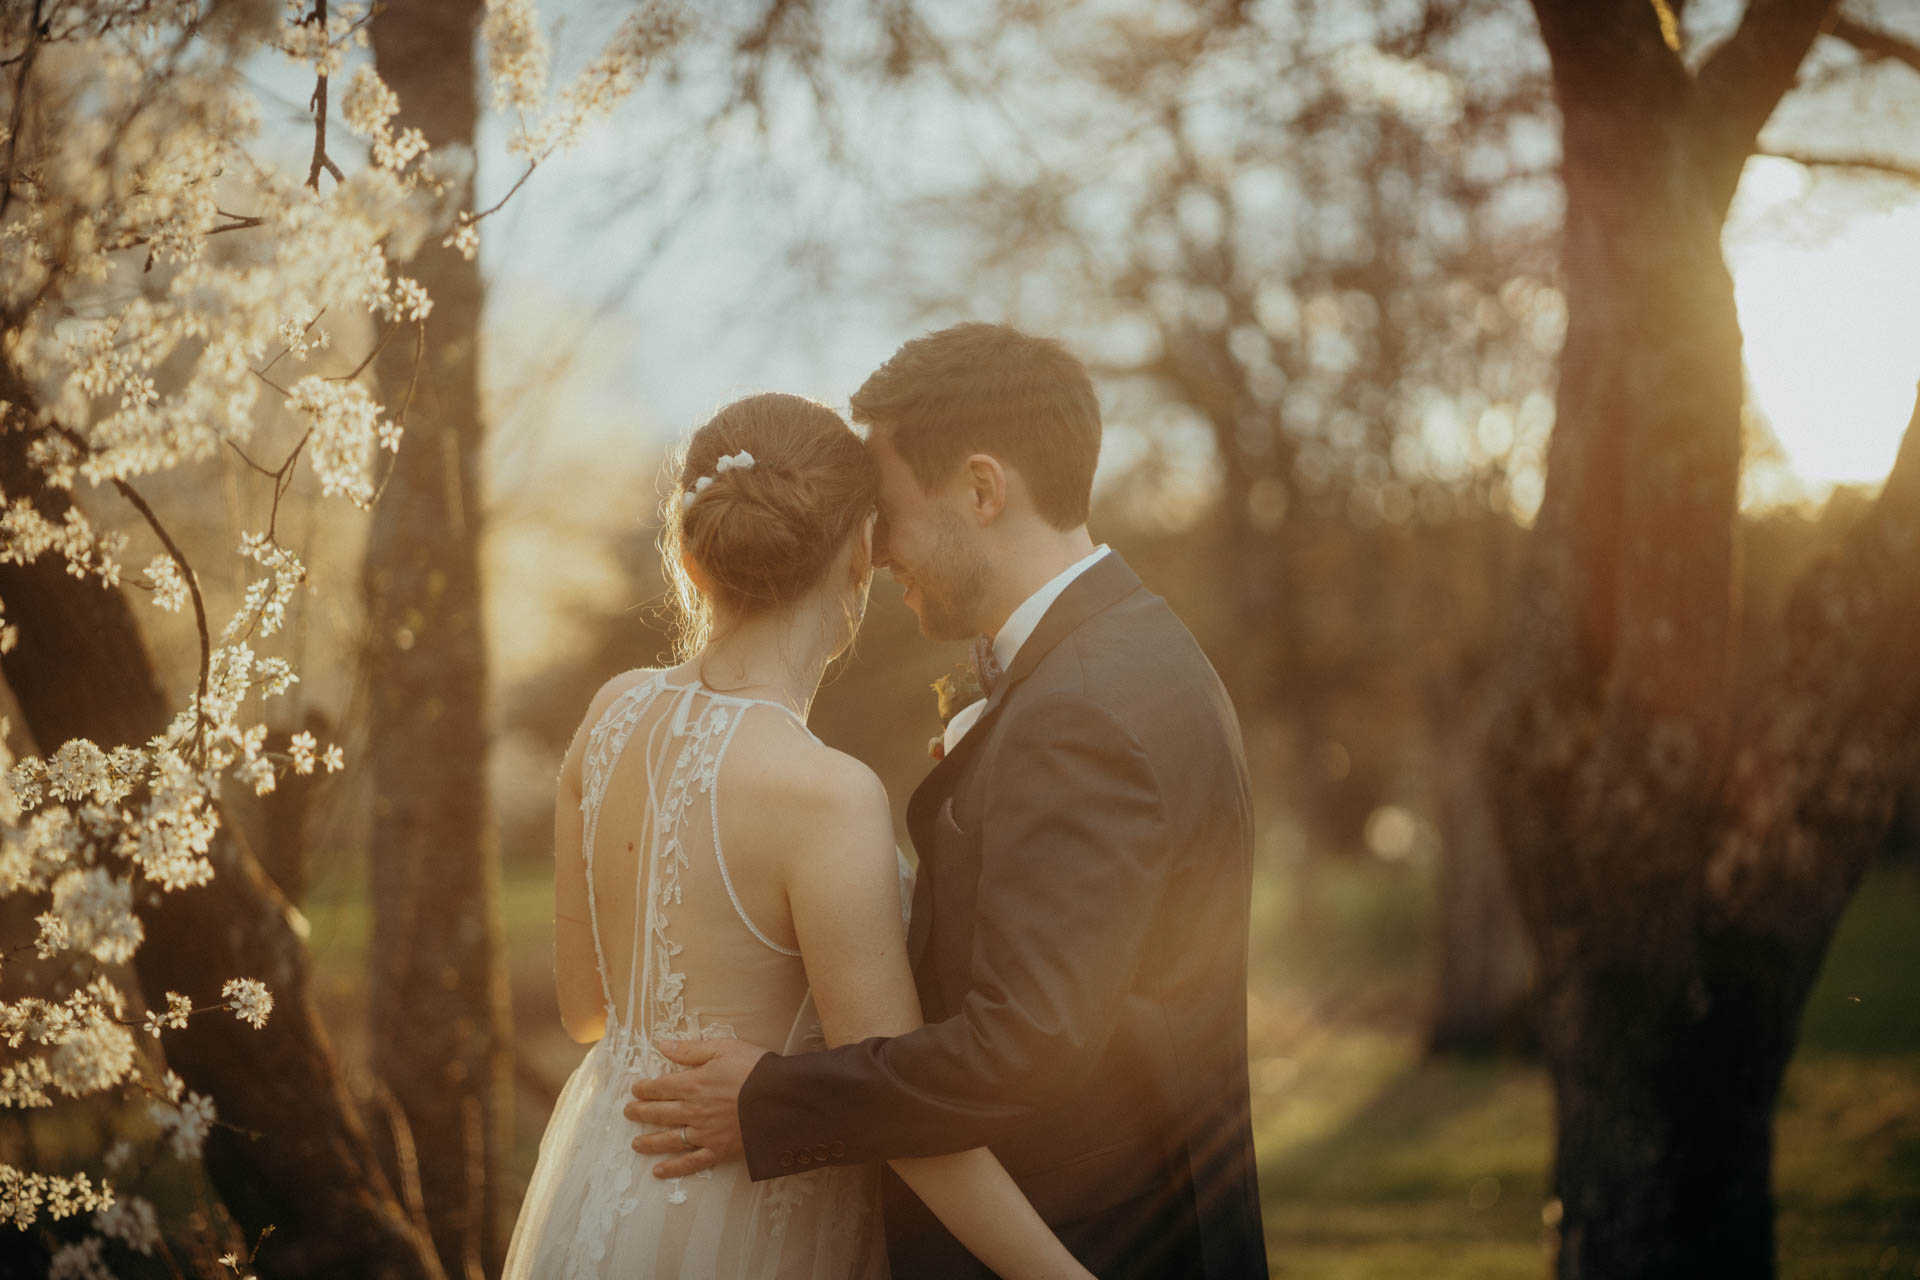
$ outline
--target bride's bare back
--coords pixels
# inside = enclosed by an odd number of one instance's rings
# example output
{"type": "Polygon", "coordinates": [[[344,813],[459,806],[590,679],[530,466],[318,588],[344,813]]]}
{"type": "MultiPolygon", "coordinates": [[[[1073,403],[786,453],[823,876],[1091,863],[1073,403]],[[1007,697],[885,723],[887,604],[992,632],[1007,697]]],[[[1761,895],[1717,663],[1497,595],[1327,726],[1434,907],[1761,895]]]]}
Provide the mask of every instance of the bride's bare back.
{"type": "Polygon", "coordinates": [[[579,812],[556,821],[560,881],[573,851],[585,909],[576,920],[562,919],[558,952],[563,1002],[577,1005],[587,996],[577,962],[587,936],[600,1019],[574,1008],[568,1021],[577,1031],[599,1020],[604,1030],[556,1105],[508,1257],[507,1277],[714,1276],[818,1278],[885,1275],[869,1169],[826,1169],[756,1186],[738,1163],[681,1179],[657,1180],[649,1172],[657,1160],[631,1151],[634,1128],[620,1114],[630,1080],[670,1069],[652,1039],[730,1036],[794,1052],[823,1044],[786,899],[780,833],[805,820],[807,797],[833,785],[836,754],[819,744],[792,712],[775,703],[712,691],[684,671],[646,671],[615,679],[596,701],[570,759],[579,759],[579,812]]]}

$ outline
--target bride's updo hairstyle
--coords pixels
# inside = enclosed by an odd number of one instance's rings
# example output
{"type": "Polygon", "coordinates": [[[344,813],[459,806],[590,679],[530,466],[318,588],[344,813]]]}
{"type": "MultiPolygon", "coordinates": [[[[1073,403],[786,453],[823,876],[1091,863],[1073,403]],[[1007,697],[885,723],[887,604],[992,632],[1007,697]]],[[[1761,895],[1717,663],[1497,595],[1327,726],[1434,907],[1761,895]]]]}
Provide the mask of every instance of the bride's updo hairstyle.
{"type": "Polygon", "coordinates": [[[690,438],[677,468],[676,484],[663,512],[662,553],[680,607],[682,656],[689,656],[710,638],[714,611],[739,619],[792,603],[817,585],[847,540],[877,504],[877,476],[864,444],[840,416],[822,404],[790,394],[764,393],[742,398],[722,408],[690,438]],[[684,557],[700,579],[697,587],[681,565],[684,557]]]}

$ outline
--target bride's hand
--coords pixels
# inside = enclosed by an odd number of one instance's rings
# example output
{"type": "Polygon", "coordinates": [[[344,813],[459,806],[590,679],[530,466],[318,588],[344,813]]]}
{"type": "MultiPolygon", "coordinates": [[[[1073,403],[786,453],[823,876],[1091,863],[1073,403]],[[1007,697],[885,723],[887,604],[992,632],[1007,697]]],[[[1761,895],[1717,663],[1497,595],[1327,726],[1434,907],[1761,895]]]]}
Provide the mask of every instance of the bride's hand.
{"type": "Polygon", "coordinates": [[[671,1178],[703,1170],[740,1155],[742,1146],[737,1107],[738,1094],[749,1073],[768,1050],[736,1039],[686,1040],[656,1040],[662,1055],[686,1069],[635,1082],[630,1089],[634,1099],[623,1108],[628,1120],[660,1128],[636,1137],[632,1145],[640,1153],[676,1157],[661,1162],[652,1170],[656,1177],[671,1178]]]}

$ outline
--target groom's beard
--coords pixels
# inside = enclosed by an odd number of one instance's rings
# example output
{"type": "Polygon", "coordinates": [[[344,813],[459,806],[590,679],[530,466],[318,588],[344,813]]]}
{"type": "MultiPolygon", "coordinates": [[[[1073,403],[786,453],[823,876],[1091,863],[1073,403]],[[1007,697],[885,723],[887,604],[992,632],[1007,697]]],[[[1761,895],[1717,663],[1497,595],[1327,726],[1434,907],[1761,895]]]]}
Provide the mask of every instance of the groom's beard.
{"type": "Polygon", "coordinates": [[[919,620],[923,634],[934,641],[971,639],[977,632],[977,620],[989,570],[985,556],[969,542],[956,519],[945,525],[925,564],[909,574],[919,593],[919,620]]]}

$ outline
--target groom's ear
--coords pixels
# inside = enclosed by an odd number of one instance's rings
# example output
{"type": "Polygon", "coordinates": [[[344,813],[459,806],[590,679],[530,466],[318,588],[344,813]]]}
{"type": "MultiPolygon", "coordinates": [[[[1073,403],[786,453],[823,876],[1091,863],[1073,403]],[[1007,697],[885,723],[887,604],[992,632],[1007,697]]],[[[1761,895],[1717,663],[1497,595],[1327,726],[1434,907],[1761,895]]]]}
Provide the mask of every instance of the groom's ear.
{"type": "Polygon", "coordinates": [[[855,566],[856,574],[862,570],[871,571],[875,562],[874,556],[878,518],[879,514],[877,508],[868,513],[861,523],[860,530],[860,540],[863,556],[861,562],[855,566]]]}
{"type": "Polygon", "coordinates": [[[967,456],[962,465],[970,510],[978,524],[983,527],[990,524],[999,517],[1006,507],[1008,494],[1008,474],[1000,460],[990,454],[977,453],[967,456]]]}

